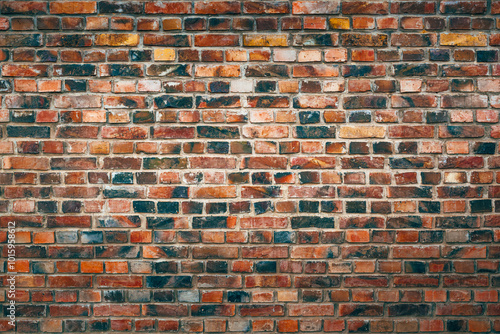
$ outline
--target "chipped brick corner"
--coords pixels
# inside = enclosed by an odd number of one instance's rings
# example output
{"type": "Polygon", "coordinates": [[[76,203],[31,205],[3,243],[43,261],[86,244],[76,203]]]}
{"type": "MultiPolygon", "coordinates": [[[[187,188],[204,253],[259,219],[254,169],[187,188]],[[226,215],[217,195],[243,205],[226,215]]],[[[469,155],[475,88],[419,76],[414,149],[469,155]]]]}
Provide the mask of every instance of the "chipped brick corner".
{"type": "MultiPolygon", "coordinates": [[[[156,332],[403,333],[500,332],[500,127],[499,120],[500,98],[500,1],[182,1],[0,1],[0,234],[2,286],[7,287],[7,223],[16,222],[16,329],[0,319],[0,332],[156,332]]],[[[1,316],[7,315],[8,298],[5,288],[0,290],[1,316]]]]}

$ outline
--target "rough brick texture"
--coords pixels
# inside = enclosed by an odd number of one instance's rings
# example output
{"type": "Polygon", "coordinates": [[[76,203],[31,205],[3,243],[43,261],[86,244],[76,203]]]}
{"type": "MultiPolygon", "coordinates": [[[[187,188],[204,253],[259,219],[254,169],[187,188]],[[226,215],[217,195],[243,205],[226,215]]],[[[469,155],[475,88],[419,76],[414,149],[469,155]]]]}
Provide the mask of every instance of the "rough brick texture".
{"type": "MultiPolygon", "coordinates": [[[[15,220],[17,227],[17,332],[336,332],[401,333],[500,332],[500,159],[498,142],[500,138],[500,1],[64,1],[0,1],[0,162],[1,283],[6,286],[7,223],[15,220]]],[[[6,315],[7,294],[1,289],[0,300],[6,315]]],[[[12,331],[4,317],[0,331],[12,331]]]]}

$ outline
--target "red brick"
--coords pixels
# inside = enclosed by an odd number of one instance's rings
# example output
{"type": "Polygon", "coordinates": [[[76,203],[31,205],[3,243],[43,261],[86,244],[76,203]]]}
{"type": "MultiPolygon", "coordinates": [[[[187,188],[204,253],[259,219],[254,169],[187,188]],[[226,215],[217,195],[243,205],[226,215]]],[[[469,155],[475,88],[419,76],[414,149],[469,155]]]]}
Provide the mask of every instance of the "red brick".
{"type": "Polygon", "coordinates": [[[50,5],[50,14],[90,14],[96,12],[97,6],[95,1],[64,1],[66,2],[60,1],[52,2],[51,1],[50,5]]]}

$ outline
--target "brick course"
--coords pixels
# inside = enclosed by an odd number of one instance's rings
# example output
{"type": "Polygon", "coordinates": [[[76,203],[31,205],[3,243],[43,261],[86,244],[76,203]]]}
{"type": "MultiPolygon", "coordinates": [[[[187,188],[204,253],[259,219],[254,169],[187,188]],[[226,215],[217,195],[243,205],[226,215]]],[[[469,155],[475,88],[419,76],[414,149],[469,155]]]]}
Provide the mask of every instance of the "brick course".
{"type": "MultiPolygon", "coordinates": [[[[317,332],[397,332],[401,333],[500,332],[500,169],[500,66],[498,60],[500,41],[500,1],[117,1],[0,1],[0,245],[2,252],[0,279],[7,285],[7,223],[14,221],[17,227],[17,332],[317,332]]],[[[0,331],[14,331],[5,318],[0,321],[0,331]]],[[[0,291],[4,315],[8,299],[5,289],[0,291]]]]}

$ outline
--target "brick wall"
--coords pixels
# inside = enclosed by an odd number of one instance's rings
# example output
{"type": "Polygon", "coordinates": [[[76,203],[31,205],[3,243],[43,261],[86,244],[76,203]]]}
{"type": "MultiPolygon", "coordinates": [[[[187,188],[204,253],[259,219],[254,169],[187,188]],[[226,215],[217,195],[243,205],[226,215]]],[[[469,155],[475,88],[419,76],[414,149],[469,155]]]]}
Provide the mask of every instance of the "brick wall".
{"type": "MultiPolygon", "coordinates": [[[[0,241],[2,246],[1,279],[7,285],[7,223],[14,221],[17,227],[17,332],[136,332],[500,332],[499,275],[500,245],[500,161],[499,150],[500,66],[497,59],[500,42],[500,1],[245,1],[211,2],[181,1],[1,1],[0,14],[0,139],[0,241]]],[[[4,288],[0,293],[5,316],[8,298],[4,288]]],[[[4,317],[0,322],[0,331],[12,330],[4,317]]]]}

